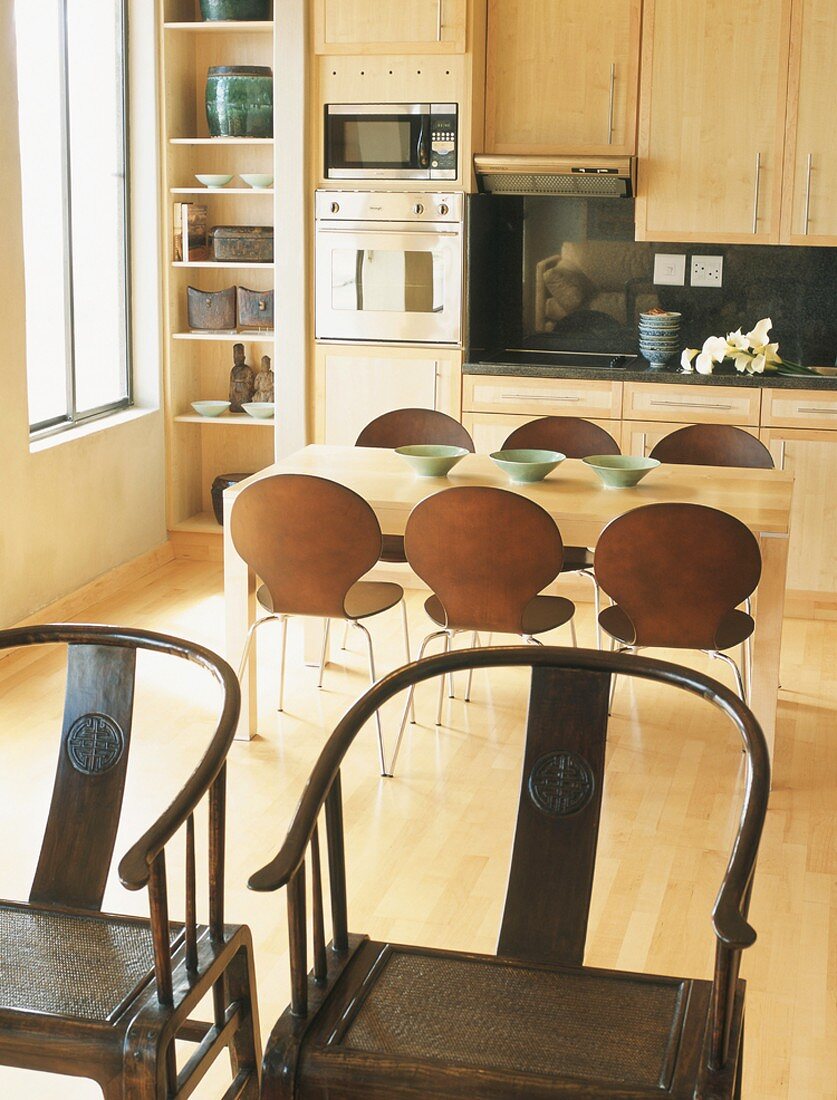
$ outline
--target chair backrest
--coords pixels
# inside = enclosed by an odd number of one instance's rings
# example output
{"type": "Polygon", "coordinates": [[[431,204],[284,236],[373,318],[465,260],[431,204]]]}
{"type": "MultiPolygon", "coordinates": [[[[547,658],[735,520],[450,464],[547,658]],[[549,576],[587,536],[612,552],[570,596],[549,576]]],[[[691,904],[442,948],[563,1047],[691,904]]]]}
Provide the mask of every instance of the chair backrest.
{"type": "Polygon", "coordinates": [[[503,444],[502,449],[544,449],[557,451],[569,458],[581,458],[598,454],[620,454],[620,447],[607,431],[596,424],[581,418],[568,416],[548,416],[527,423],[512,431],[503,444]]]}
{"type": "Polygon", "coordinates": [[[408,408],[384,413],[366,425],[357,438],[356,446],[384,448],[426,444],[457,446],[474,453],[474,444],[468,431],[457,420],[442,412],[428,409],[408,408]]]}
{"type": "MultiPolygon", "coordinates": [[[[119,875],[125,887],[134,890],[149,886],[158,999],[170,1002],[172,981],[164,846],[182,826],[186,826],[187,859],[185,936],[187,956],[196,960],[195,809],[208,793],[209,924],[214,938],[223,939],[224,860],[226,756],[234,736],[240,709],[240,689],[234,673],[227,663],[206,648],[173,637],[140,630],[95,625],[57,624],[0,631],[0,650],[62,642],[68,647],[66,693],[57,772],[45,833],[29,902],[99,911],[113,854],[121,809],[131,740],[136,656],[138,650],[146,650],[190,661],[206,671],[221,688],[215,732],[197,767],[172,803],[120,860],[119,875]]],[[[156,728],[161,747],[170,730],[156,728]]]]}
{"type": "Polygon", "coordinates": [[[740,520],[720,510],[688,503],[660,503],[637,508],[609,522],[597,540],[594,566],[597,582],[629,618],[634,627],[634,643],[639,646],[664,646],[712,650],[718,646],[718,630],[724,618],[754,591],[761,574],[761,558],[757,539],[740,520]]]}
{"type": "Polygon", "coordinates": [[[539,505],[513,492],[497,488],[464,486],[445,490],[421,501],[410,514],[405,531],[405,553],[412,568],[441,601],[448,627],[521,634],[524,612],[532,599],[558,575],[563,561],[563,543],[553,519],[539,505]]]}
{"type": "Polygon", "coordinates": [[[774,462],[767,447],[754,436],[742,429],[730,425],[710,424],[697,424],[678,429],[660,440],[651,451],[650,457],[669,463],[728,467],[773,468],[774,462]]]}
{"type": "Polygon", "coordinates": [[[235,502],[231,517],[231,535],[237,551],[267,586],[275,612],[337,618],[344,616],[344,600],[348,591],[375,563],[381,554],[382,540],[380,525],[370,505],[354,491],[326,479],[307,475],[281,474],[266,477],[243,490],[235,502]]]}
{"type": "Polygon", "coordinates": [[[716,942],[715,989],[712,998],[712,1066],[726,1063],[730,1020],[741,950],[756,941],[747,919],[752,878],[769,795],[769,757],[763,733],[752,713],[729,689],[702,674],[653,659],[587,650],[527,646],[454,651],[407,665],[381,680],[354,704],[327,741],[307,783],[283,845],[273,860],[250,878],[251,889],[268,891],[287,886],[290,924],[295,931],[291,945],[292,1011],[303,1018],[308,1011],[305,874],[309,864],[312,875],[315,972],[325,973],[324,949],[315,947],[325,943],[317,825],[322,808],[326,811],[333,941],[338,957],[346,958],[352,943],[348,934],[340,767],[350,745],[377,708],[410,686],[447,673],[469,668],[532,667],[527,729],[513,855],[498,948],[500,956],[538,964],[579,965],[583,958],[603,792],[609,687],[611,674],[633,676],[689,691],[723,711],[743,741],[747,764],[743,809],[713,913],[716,942]]]}

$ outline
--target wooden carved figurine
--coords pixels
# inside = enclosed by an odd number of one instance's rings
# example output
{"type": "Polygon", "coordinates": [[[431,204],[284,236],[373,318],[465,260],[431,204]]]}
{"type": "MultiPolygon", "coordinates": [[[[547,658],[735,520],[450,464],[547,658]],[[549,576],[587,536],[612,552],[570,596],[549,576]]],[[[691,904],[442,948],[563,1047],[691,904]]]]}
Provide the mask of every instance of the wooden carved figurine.
{"type": "Polygon", "coordinates": [[[254,385],[254,373],[245,360],[244,344],[236,343],[233,347],[234,364],[230,376],[230,412],[243,412],[242,404],[253,401],[254,385]]]}
{"type": "Polygon", "coordinates": [[[264,355],[261,361],[261,369],[255,374],[254,392],[253,401],[274,403],[274,373],[271,367],[271,360],[269,356],[264,355]]]}

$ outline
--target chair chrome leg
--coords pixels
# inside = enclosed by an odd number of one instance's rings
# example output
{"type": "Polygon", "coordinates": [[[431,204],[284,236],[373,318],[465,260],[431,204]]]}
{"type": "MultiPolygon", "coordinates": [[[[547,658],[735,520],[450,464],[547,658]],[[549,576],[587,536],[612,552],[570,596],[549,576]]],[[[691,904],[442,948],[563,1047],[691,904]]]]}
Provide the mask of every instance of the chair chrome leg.
{"type": "MultiPolygon", "coordinates": [[[[365,635],[367,642],[369,663],[370,679],[370,683],[374,685],[376,678],[374,659],[374,652],[372,639],[368,630],[362,623],[357,620],[352,620],[353,625],[360,630],[365,635]]],[[[384,744],[381,719],[379,709],[375,714],[377,729],[379,757],[379,762],[382,776],[387,775],[384,744]]]]}
{"type": "MultiPolygon", "coordinates": [[[[384,773],[390,777],[394,776],[394,769],[409,716],[413,712],[413,722],[415,721],[414,714],[414,695],[415,685],[410,686],[407,702],[405,706],[399,731],[388,771],[384,773]]],[[[417,660],[421,660],[424,656],[427,645],[433,640],[447,635],[445,631],[436,631],[426,636],[423,640],[419,650],[417,660]]]]}
{"type": "Polygon", "coordinates": [[[571,632],[571,638],[573,647],[578,648],[577,635],[575,622],[574,617],[569,620],[569,624],[571,632]]]}
{"type": "MultiPolygon", "coordinates": [[[[437,727],[442,725],[442,713],[444,694],[444,685],[445,679],[444,675],[440,679],[440,686],[437,710],[436,720],[435,724],[437,727]]],[[[450,632],[444,631],[445,643],[444,653],[448,653],[452,645],[452,638],[450,632]]]]}
{"type": "Polygon", "coordinates": [[[253,640],[258,627],[264,623],[273,619],[281,619],[282,617],[278,615],[271,614],[255,620],[250,626],[247,633],[241,658],[239,664],[237,674],[239,682],[242,678],[253,640]]]}
{"type": "Polygon", "coordinates": [[[719,651],[709,651],[710,656],[714,659],[720,659],[729,665],[733,670],[735,674],[737,688],[737,692],[741,700],[746,703],[746,694],[742,672],[735,660],[726,653],[719,651]]]}
{"type": "Polygon", "coordinates": [[[526,644],[538,646],[543,647],[543,643],[539,639],[532,635],[523,635],[522,638],[526,644]]]}
{"type": "Polygon", "coordinates": [[[602,641],[601,626],[599,621],[599,617],[601,608],[600,591],[597,580],[593,571],[589,569],[580,569],[578,574],[589,579],[593,585],[594,601],[594,610],[596,630],[596,641],[598,650],[602,650],[602,641]]]}
{"type": "Polygon", "coordinates": [[[324,619],[323,639],[317,687],[321,689],[323,685],[323,680],[327,654],[330,631],[330,619],[324,619]]]}
{"type": "MultiPolygon", "coordinates": [[[[615,651],[616,653],[634,652],[636,648],[628,645],[617,646],[615,638],[611,637],[611,652],[615,651]]],[[[608,716],[612,713],[614,697],[616,688],[617,676],[612,673],[610,695],[608,705],[608,716]]]]}
{"type": "Polygon", "coordinates": [[[284,693],[287,640],[287,624],[288,620],[287,616],[282,616],[282,629],[279,682],[279,688],[278,711],[283,713],[284,707],[284,693]]]}
{"type": "MultiPolygon", "coordinates": [[[[465,695],[463,700],[468,704],[471,700],[471,690],[472,684],[473,668],[469,668],[465,695]]],[[[472,635],[472,648],[477,648],[480,643],[479,633],[475,630],[472,635]]]]}
{"type": "MultiPolygon", "coordinates": [[[[409,633],[409,629],[406,600],[406,598],[401,600],[406,661],[409,664],[411,660],[411,649],[409,633]]],[[[415,716],[414,701],[411,693],[410,699],[411,717],[411,722],[415,724],[415,716]]]]}
{"type": "Polygon", "coordinates": [[[347,645],[349,630],[349,620],[345,620],[344,625],[343,637],[341,645],[341,650],[344,651],[347,649],[347,645]]]}

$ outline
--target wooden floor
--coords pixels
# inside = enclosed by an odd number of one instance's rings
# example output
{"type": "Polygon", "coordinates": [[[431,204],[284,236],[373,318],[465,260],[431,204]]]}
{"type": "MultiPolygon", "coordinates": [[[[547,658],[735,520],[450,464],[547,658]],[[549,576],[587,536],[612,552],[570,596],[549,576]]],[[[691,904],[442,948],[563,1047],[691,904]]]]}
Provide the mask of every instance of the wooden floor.
{"type": "MultiPolygon", "coordinates": [[[[385,938],[481,951],[493,951],[503,897],[519,777],[525,680],[515,672],[475,676],[474,701],[466,707],[459,688],[440,732],[433,728],[435,691],[427,686],[417,694],[418,726],[412,727],[394,781],[378,777],[373,728],[363,733],[344,767],[351,928],[385,938]]],[[[837,1094],[837,735],[837,622],[786,621],[776,776],[751,913],[760,941],[745,955],[744,974],[749,980],[744,1096],[750,1100],[833,1100],[837,1094]]],[[[680,975],[709,976],[713,946],[710,913],[737,813],[742,756],[721,719],[702,702],[657,688],[620,685],[611,726],[602,834],[587,962],[680,975]]],[[[311,764],[332,724],[365,684],[365,658],[358,635],[328,669],[323,691],[317,691],[315,671],[302,665],[302,634],[297,622],[290,632],[285,716],[274,710],[276,638],[266,626],[259,656],[261,676],[261,735],[251,743],[235,743],[230,761],[227,919],[247,922],[254,930],[263,1038],[288,999],[284,897],[248,893],[246,876],[273,855],[311,764]]],[[[27,896],[52,785],[63,690],[62,667],[54,654],[31,663],[0,661],[0,773],[3,777],[0,826],[6,839],[1,891],[8,898],[27,896]]],[[[206,706],[179,664],[174,677],[157,658],[146,658],[122,828],[116,847],[120,855],[185,779],[205,741],[206,706]]],[[[79,618],[159,629],[223,647],[222,571],[218,564],[175,560],[79,618]]],[[[0,1070],[0,1096],[75,1099],[100,1095],[90,1082],[0,1070]]],[[[373,624],[382,669],[402,661],[398,611],[373,624]]],[[[112,874],[104,906],[116,911],[144,912],[145,896],[125,892],[112,874]]],[[[418,593],[410,595],[414,640],[428,629],[418,593]]],[[[592,643],[592,613],[580,607],[579,640],[592,643]]],[[[219,1096],[221,1073],[212,1073],[197,1096],[219,1096]]],[[[395,708],[384,716],[390,739],[397,714],[395,708]]]]}

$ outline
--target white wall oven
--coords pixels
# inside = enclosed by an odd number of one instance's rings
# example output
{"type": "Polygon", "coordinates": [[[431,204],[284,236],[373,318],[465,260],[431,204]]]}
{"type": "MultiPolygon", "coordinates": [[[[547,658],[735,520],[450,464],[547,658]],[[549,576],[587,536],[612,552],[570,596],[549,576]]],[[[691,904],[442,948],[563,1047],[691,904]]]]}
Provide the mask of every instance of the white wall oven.
{"type": "Polygon", "coordinates": [[[458,345],[461,341],[463,262],[463,197],[461,193],[347,192],[320,190],[316,195],[315,338],[322,340],[458,345]]]}

